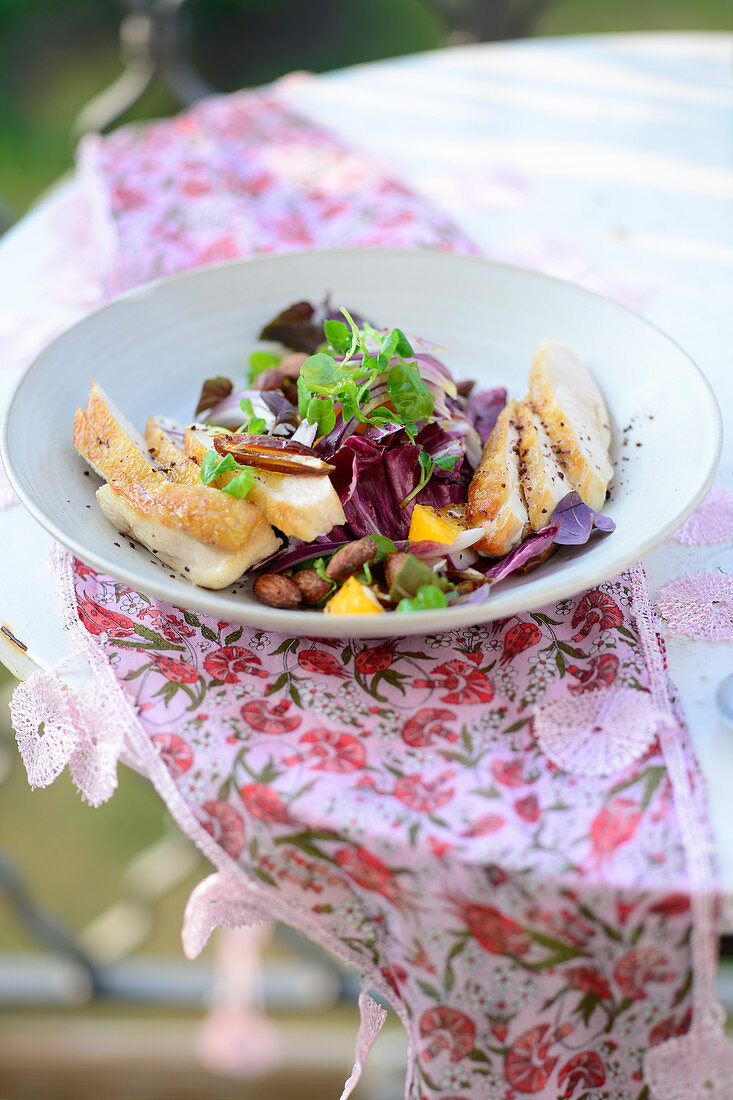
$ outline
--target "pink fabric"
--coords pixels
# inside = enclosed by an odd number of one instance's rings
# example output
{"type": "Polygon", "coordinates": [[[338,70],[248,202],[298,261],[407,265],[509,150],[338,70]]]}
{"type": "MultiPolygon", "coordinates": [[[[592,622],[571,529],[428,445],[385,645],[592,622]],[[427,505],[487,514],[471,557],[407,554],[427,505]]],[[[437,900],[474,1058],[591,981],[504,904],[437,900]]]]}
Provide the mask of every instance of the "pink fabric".
{"type": "MultiPolygon", "coordinates": [[[[416,1100],[513,1100],[525,1094],[545,1100],[644,1096],[644,1052],[686,1032],[714,1015],[712,882],[699,776],[684,727],[674,709],[641,573],[625,574],[571,600],[498,623],[403,642],[355,643],[280,637],[207,618],[149,599],[63,553],[57,559],[69,627],[119,716],[119,731],[100,727],[112,757],[124,747],[140,760],[181,826],[219,870],[198,889],[188,908],[183,942],[193,955],[215,926],[283,918],[360,968],[370,986],[387,996],[408,1031],[411,1057],[405,1094],[416,1100]],[[599,705],[614,688],[632,715],[644,714],[644,741],[633,739],[633,755],[613,758],[614,776],[576,774],[549,764],[534,733],[544,700],[584,699],[584,724],[607,726],[620,747],[619,708],[599,705]],[[704,900],[695,910],[696,980],[691,980],[691,894],[704,900]],[[648,737],[652,712],[664,743],[648,737]]],[[[446,220],[321,131],[282,111],[273,96],[244,94],[208,101],[173,122],[123,130],[85,149],[86,169],[109,198],[108,238],[117,251],[108,285],[117,287],[224,255],[326,243],[385,243],[470,248],[446,220]]],[[[365,1001],[364,1050],[375,1033],[378,1018],[365,1001]]],[[[31,722],[25,727],[26,756],[33,757],[31,722]]],[[[563,764],[585,770],[578,752],[563,764]]],[[[347,1089],[359,1077],[363,1049],[347,1089]]],[[[34,690],[32,677],[17,698],[34,690]]]]}
{"type": "Polygon", "coordinates": [[[657,607],[672,633],[686,635],[693,638],[715,642],[733,642],[733,577],[721,571],[710,571],[681,577],[661,587],[657,594],[657,607]]]}
{"type": "Polygon", "coordinates": [[[733,491],[719,486],[711,490],[693,514],[672,537],[685,545],[708,545],[733,540],[733,491]]]}
{"type": "Polygon", "coordinates": [[[81,149],[81,170],[94,182],[98,232],[111,262],[106,284],[113,293],[152,278],[203,264],[244,255],[317,247],[358,246],[425,247],[457,251],[477,251],[447,218],[392,178],[373,160],[344,146],[334,136],[280,106],[274,90],[211,98],[174,119],[121,128],[107,138],[87,138],[81,149]]]}

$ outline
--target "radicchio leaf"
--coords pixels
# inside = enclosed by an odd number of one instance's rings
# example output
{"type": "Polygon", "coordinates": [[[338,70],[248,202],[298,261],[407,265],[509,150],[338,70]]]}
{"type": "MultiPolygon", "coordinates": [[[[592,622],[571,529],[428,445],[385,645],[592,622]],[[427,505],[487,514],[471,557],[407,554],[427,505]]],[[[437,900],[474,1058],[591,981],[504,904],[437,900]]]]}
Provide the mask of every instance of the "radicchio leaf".
{"type": "Polygon", "coordinates": [[[479,436],[483,447],[495,425],[496,421],[506,404],[507,392],[502,386],[486,391],[472,392],[466,402],[466,416],[473,425],[479,436]]]}
{"type": "Polygon", "coordinates": [[[202,413],[215,407],[232,393],[234,386],[231,380],[222,376],[217,376],[204,381],[200,397],[193,416],[197,417],[202,413]]]}
{"type": "Polygon", "coordinates": [[[541,558],[545,553],[555,542],[558,527],[552,524],[538,532],[532,533],[517,547],[497,563],[482,571],[487,579],[495,583],[509,575],[520,570],[528,570],[536,559],[541,558]]]}

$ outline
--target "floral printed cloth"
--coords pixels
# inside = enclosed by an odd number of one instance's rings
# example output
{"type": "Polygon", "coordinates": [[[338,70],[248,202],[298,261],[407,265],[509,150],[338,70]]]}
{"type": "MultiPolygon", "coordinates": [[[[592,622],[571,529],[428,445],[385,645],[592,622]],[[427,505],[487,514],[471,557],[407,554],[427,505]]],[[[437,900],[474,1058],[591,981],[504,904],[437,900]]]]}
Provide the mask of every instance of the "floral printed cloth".
{"type": "MultiPolygon", "coordinates": [[[[659,640],[649,626],[644,580],[638,571],[531,614],[441,635],[375,643],[282,637],[212,619],[156,601],[74,560],[75,601],[88,644],[101,648],[129,706],[128,748],[144,761],[178,821],[212,859],[225,882],[254,898],[252,912],[283,918],[354,963],[399,1013],[411,1043],[406,1095],[411,1100],[649,1100],[643,1061],[648,1050],[688,1031],[692,1019],[691,892],[670,779],[653,727],[671,723],[699,804],[700,782],[685,730],[673,708],[659,640]],[[534,734],[545,702],[561,697],[592,702],[620,690],[647,737],[611,775],[578,775],[549,761],[534,734]]],[[[173,120],[131,127],[86,143],[82,165],[95,190],[99,237],[107,242],[110,290],[219,258],[277,249],[359,243],[471,250],[454,226],[368,160],[280,106],[275,91],[214,98],[173,120]]],[[[196,946],[226,914],[226,901],[213,890],[198,905],[211,909],[196,946]]],[[[585,739],[603,736],[590,707],[585,739]]]]}

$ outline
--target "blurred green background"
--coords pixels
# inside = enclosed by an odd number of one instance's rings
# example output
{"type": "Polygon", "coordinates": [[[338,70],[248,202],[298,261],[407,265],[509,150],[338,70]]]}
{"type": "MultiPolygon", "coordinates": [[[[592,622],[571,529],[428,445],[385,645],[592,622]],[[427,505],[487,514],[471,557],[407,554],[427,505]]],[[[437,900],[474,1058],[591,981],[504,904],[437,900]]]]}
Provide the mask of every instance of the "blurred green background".
{"type": "MultiPolygon", "coordinates": [[[[36,196],[70,166],[73,154],[72,123],[82,106],[121,72],[117,32],[123,5],[115,0],[0,0],[0,198],[16,216],[26,210],[36,196]]],[[[450,29],[444,12],[461,8],[461,0],[402,0],[191,0],[184,12],[197,70],[214,86],[223,90],[266,82],[295,68],[323,71],[363,61],[433,48],[445,41],[450,29]]],[[[656,30],[733,30],[733,3],[724,0],[548,0],[531,26],[537,35],[656,30]]],[[[136,115],[167,114],[177,108],[164,86],[153,87],[135,111],[136,115]]],[[[528,4],[483,0],[484,5],[511,10],[528,4]]]]}

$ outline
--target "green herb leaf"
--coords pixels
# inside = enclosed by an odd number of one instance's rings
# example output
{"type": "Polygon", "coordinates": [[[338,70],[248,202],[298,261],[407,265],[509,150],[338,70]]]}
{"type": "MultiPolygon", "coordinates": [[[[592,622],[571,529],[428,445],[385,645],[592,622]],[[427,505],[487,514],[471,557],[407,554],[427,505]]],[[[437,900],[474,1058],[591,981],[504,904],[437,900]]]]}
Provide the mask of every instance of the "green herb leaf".
{"type": "Polygon", "coordinates": [[[426,451],[420,451],[418,457],[418,461],[420,469],[420,477],[417,484],[413,489],[403,500],[400,505],[400,509],[404,509],[407,505],[425,486],[430,479],[436,465],[426,451]]]}
{"type": "Polygon", "coordinates": [[[406,598],[412,598],[416,596],[420,588],[424,586],[434,586],[444,592],[452,590],[453,586],[447,579],[436,572],[433,568],[422,562],[413,555],[409,553],[405,561],[396,575],[389,593],[390,598],[394,603],[406,598]]]}
{"type": "Polygon", "coordinates": [[[398,341],[395,349],[398,354],[406,358],[411,358],[414,354],[412,346],[402,330],[398,328],[391,330],[398,335],[398,341]]]}
{"type": "Polygon", "coordinates": [[[300,375],[304,383],[312,392],[327,395],[331,394],[340,381],[340,373],[339,366],[331,356],[325,353],[318,353],[306,359],[301,368],[300,375]]]}
{"type": "Polygon", "coordinates": [[[344,322],[334,319],[325,320],[324,327],[324,331],[326,338],[331,346],[340,353],[345,354],[350,346],[352,335],[349,328],[344,322]]]}
{"type": "Polygon", "coordinates": [[[264,371],[278,366],[281,358],[272,352],[262,351],[253,351],[250,355],[248,360],[249,370],[249,378],[250,382],[264,371]]]}
{"type": "Polygon", "coordinates": [[[434,464],[443,470],[454,470],[460,459],[460,455],[447,455],[437,458],[434,464]]]}
{"type": "Polygon", "coordinates": [[[228,455],[223,458],[212,448],[206,452],[201,462],[200,471],[200,476],[201,480],[204,484],[209,485],[221,475],[240,468],[238,464],[232,455],[228,455]]]}
{"type": "Polygon", "coordinates": [[[390,368],[387,381],[387,386],[392,406],[403,421],[412,423],[429,418],[434,410],[435,398],[415,367],[404,363],[398,363],[390,368]]]}
{"type": "Polygon", "coordinates": [[[256,480],[255,471],[250,467],[245,466],[239,468],[240,472],[226,485],[222,487],[222,491],[238,498],[245,498],[249,493],[256,480]]]}
{"type": "Polygon", "coordinates": [[[377,554],[374,560],[378,561],[382,560],[390,553],[396,552],[396,546],[393,540],[385,536],[376,535],[371,537],[377,546],[377,554]]]}
{"type": "Polygon", "coordinates": [[[401,599],[396,608],[396,612],[407,612],[443,608],[447,606],[447,600],[443,591],[435,585],[426,585],[419,588],[415,597],[401,599]]]}
{"type": "Polygon", "coordinates": [[[329,398],[313,397],[308,404],[305,417],[310,423],[318,425],[317,434],[319,437],[326,434],[332,430],[336,422],[336,415],[333,401],[329,398]]]}
{"type": "Polygon", "coordinates": [[[399,334],[398,330],[393,329],[382,341],[377,357],[377,364],[380,370],[384,371],[388,366],[396,351],[399,340],[399,334]]]}
{"type": "Polygon", "coordinates": [[[240,427],[239,432],[246,432],[254,434],[260,434],[267,428],[267,421],[264,419],[255,415],[253,404],[251,398],[242,398],[240,401],[240,407],[246,419],[242,426],[240,427]]]}

